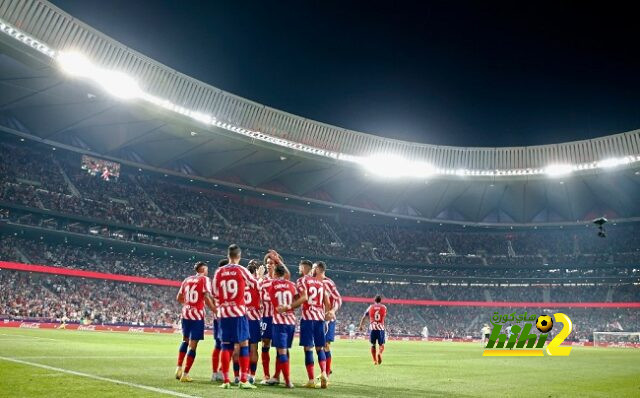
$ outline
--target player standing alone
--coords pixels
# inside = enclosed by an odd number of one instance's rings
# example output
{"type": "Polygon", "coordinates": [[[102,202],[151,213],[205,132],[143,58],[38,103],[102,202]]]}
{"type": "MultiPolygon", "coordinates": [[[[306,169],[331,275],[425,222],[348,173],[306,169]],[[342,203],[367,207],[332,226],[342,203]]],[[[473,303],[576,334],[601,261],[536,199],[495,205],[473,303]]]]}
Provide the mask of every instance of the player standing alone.
{"type": "Polygon", "coordinates": [[[208,276],[208,266],[203,262],[198,262],[193,266],[196,274],[188,277],[183,281],[177,296],[177,301],[182,304],[181,319],[183,339],[179,349],[177,368],[174,376],[182,382],[190,382],[193,380],[188,375],[196,356],[196,350],[199,340],[204,340],[205,314],[204,306],[206,304],[209,309],[215,313],[216,309],[211,292],[211,285],[208,276]],[[183,364],[185,356],[187,357],[186,363],[183,371],[183,364]]]}
{"type": "Polygon", "coordinates": [[[378,365],[382,363],[382,353],[384,352],[385,336],[385,318],[387,313],[387,309],[385,305],[381,304],[382,297],[378,295],[374,299],[375,303],[369,306],[360,320],[359,327],[361,331],[365,320],[368,315],[370,322],[370,327],[369,325],[370,333],[371,353],[375,365],[378,365]],[[379,350],[376,349],[376,342],[379,346],[379,350]]]}
{"type": "Polygon", "coordinates": [[[257,280],[251,275],[247,269],[239,265],[241,257],[241,249],[234,244],[229,246],[228,253],[229,264],[217,269],[213,279],[213,289],[214,295],[219,305],[219,324],[223,350],[221,354],[221,364],[223,375],[223,383],[220,387],[226,389],[230,388],[229,371],[229,365],[235,346],[239,346],[240,379],[239,388],[244,389],[253,389],[257,387],[248,382],[249,364],[249,348],[248,344],[249,334],[249,323],[246,315],[247,311],[245,293],[247,285],[257,284],[257,280]]]}

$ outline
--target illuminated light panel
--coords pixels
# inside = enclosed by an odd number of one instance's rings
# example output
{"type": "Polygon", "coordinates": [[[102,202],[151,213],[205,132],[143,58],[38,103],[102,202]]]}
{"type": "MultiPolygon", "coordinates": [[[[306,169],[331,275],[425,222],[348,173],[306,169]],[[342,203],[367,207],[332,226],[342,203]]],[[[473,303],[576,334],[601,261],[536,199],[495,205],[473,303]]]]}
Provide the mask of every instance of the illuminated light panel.
{"type": "Polygon", "coordinates": [[[574,171],[574,166],[567,164],[553,164],[555,165],[551,165],[547,166],[544,170],[546,174],[552,177],[556,177],[568,175],[574,171]]]}
{"type": "Polygon", "coordinates": [[[433,168],[430,164],[423,162],[410,161],[405,159],[400,156],[388,155],[374,155],[357,160],[368,172],[376,176],[387,178],[403,177],[424,178],[431,176],[434,172],[433,168]]]}
{"type": "Polygon", "coordinates": [[[318,148],[276,137],[257,131],[247,129],[217,120],[215,116],[199,111],[189,109],[173,103],[169,100],[144,92],[134,78],[122,72],[99,68],[79,52],[58,52],[41,42],[0,19],[0,31],[47,56],[55,60],[63,71],[72,76],[85,78],[93,81],[99,85],[107,92],[115,97],[126,100],[138,99],[189,118],[205,125],[218,127],[254,139],[303,152],[334,159],[359,164],[372,175],[388,178],[426,178],[437,175],[467,177],[471,176],[500,177],[539,175],[546,175],[553,177],[565,176],[575,171],[599,169],[608,169],[623,165],[640,162],[640,155],[634,155],[618,158],[609,158],[599,161],[573,165],[565,164],[553,164],[544,168],[499,170],[450,169],[437,168],[427,162],[413,161],[391,154],[380,154],[368,157],[356,156],[318,148]]]}

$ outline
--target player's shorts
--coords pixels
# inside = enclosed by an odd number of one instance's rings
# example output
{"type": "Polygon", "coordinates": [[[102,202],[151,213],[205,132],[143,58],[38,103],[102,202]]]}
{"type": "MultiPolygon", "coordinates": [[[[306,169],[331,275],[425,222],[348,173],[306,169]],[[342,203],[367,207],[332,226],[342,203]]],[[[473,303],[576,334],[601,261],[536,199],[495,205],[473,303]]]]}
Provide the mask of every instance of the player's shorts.
{"type": "Polygon", "coordinates": [[[239,343],[249,339],[249,324],[246,316],[223,318],[219,319],[220,329],[220,338],[223,343],[239,343]]]}
{"type": "Polygon", "coordinates": [[[213,324],[213,336],[215,340],[215,343],[216,347],[221,348],[220,332],[219,321],[218,319],[214,319],[213,324]]]}
{"type": "Polygon", "coordinates": [[[385,331],[383,330],[371,330],[370,333],[370,343],[373,345],[377,343],[377,344],[381,345],[385,344],[385,331]]]}
{"type": "Polygon", "coordinates": [[[187,337],[191,340],[204,340],[204,334],[205,324],[204,320],[196,320],[182,319],[181,321],[183,337],[187,337]]]}
{"type": "Polygon", "coordinates": [[[300,338],[299,345],[305,347],[322,347],[326,344],[325,338],[324,321],[306,320],[300,320],[300,338]]]}
{"type": "Polygon", "coordinates": [[[261,322],[260,324],[261,334],[261,338],[264,339],[272,339],[272,334],[273,318],[271,317],[263,317],[261,322]]]}
{"type": "Polygon", "coordinates": [[[249,343],[252,344],[257,344],[261,339],[261,321],[259,320],[248,320],[249,328],[249,343]]]}
{"type": "Polygon", "coordinates": [[[295,332],[295,325],[279,324],[274,324],[272,332],[272,345],[279,349],[288,349],[292,347],[292,343],[295,332]]]}
{"type": "Polygon", "coordinates": [[[490,335],[491,334],[486,333],[485,335],[484,333],[484,338],[489,339],[490,335]]]}
{"type": "Polygon", "coordinates": [[[325,341],[328,342],[334,342],[335,340],[335,328],[336,324],[335,320],[333,321],[326,322],[328,327],[327,330],[325,334],[325,341]]]}
{"type": "Polygon", "coordinates": [[[355,337],[356,333],[354,331],[350,331],[349,334],[350,337],[355,337]]]}

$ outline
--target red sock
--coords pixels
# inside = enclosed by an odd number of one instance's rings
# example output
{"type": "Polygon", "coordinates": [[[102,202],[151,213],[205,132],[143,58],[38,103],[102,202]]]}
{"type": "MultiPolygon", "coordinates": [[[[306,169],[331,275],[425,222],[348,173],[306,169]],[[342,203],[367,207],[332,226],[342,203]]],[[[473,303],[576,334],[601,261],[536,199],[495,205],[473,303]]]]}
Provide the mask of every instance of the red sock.
{"type": "Polygon", "coordinates": [[[312,363],[306,365],[306,368],[309,380],[313,380],[315,379],[314,370],[314,364],[312,363]]]}
{"type": "Polygon", "coordinates": [[[278,355],[276,358],[276,364],[274,378],[279,379],[282,368],[281,365],[282,365],[280,361],[278,355]]]}
{"type": "Polygon", "coordinates": [[[189,373],[190,369],[192,366],[195,359],[195,351],[193,351],[190,350],[189,354],[192,352],[193,352],[193,355],[188,355],[187,354],[186,360],[186,364],[184,370],[185,373],[189,373]]]}
{"type": "Polygon", "coordinates": [[[326,360],[322,360],[324,361],[319,361],[319,365],[321,372],[321,373],[325,373],[326,371],[326,360]]]}
{"type": "Polygon", "coordinates": [[[328,357],[326,361],[326,372],[328,376],[331,372],[331,366],[332,358],[330,357],[328,357]]]}
{"type": "Polygon", "coordinates": [[[383,353],[385,348],[384,345],[380,345],[378,357],[378,363],[381,363],[382,361],[382,353],[383,353]]]}
{"type": "Polygon", "coordinates": [[[223,350],[221,353],[221,367],[223,375],[224,380],[224,384],[229,382],[229,374],[228,376],[229,370],[230,362],[233,352],[232,350],[223,350]]]}
{"type": "Polygon", "coordinates": [[[282,368],[281,369],[282,365],[276,356],[275,373],[274,378],[279,378],[282,368]]]}
{"type": "Polygon", "coordinates": [[[186,356],[186,351],[184,352],[179,352],[177,366],[180,367],[181,367],[184,361],[184,357],[186,356]]]}
{"type": "Polygon", "coordinates": [[[220,357],[221,350],[219,348],[215,348],[212,354],[212,372],[216,373],[217,372],[219,371],[219,367],[220,357]]]}
{"type": "Polygon", "coordinates": [[[269,351],[263,351],[262,354],[261,358],[263,369],[264,374],[264,378],[266,379],[270,378],[269,366],[270,364],[270,356],[269,351]]]}
{"type": "Polygon", "coordinates": [[[246,382],[248,377],[249,371],[250,357],[248,356],[240,356],[239,359],[241,374],[240,379],[242,383],[246,382]]]}
{"type": "Polygon", "coordinates": [[[285,383],[286,385],[290,384],[290,370],[289,361],[286,362],[280,365],[284,377],[285,383]]]}
{"type": "Polygon", "coordinates": [[[371,348],[371,354],[374,361],[375,362],[377,363],[377,355],[376,348],[377,347],[373,346],[371,348]]]}

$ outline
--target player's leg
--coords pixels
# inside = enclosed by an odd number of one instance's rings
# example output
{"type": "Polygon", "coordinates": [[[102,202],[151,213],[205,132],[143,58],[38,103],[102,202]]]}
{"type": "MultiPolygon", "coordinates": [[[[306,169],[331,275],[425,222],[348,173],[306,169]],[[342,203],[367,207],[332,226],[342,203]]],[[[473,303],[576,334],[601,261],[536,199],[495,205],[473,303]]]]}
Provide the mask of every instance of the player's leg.
{"type": "Polygon", "coordinates": [[[233,383],[238,384],[240,380],[240,372],[239,351],[239,346],[237,345],[235,346],[234,347],[234,351],[232,357],[233,371],[234,375],[234,379],[233,383]]]}
{"type": "Polygon", "coordinates": [[[249,377],[249,382],[254,385],[255,381],[255,374],[257,369],[258,353],[258,344],[260,340],[261,336],[261,332],[260,321],[254,320],[250,320],[249,323],[250,332],[249,345],[250,354],[249,377]]]}
{"type": "Polygon", "coordinates": [[[272,317],[263,317],[261,324],[261,335],[262,339],[261,358],[264,376],[261,384],[268,384],[271,378],[270,367],[270,351],[272,335],[272,317]]]}
{"type": "Polygon", "coordinates": [[[374,365],[377,365],[378,361],[377,362],[378,357],[377,352],[376,343],[378,339],[378,332],[380,331],[375,330],[371,330],[370,333],[371,353],[373,359],[374,365]]]}
{"type": "Polygon", "coordinates": [[[222,318],[219,320],[220,336],[222,343],[222,349],[220,363],[223,380],[222,384],[220,387],[225,389],[230,388],[229,372],[230,362],[233,355],[236,332],[235,333],[236,323],[234,318],[222,318]]]}
{"type": "Polygon", "coordinates": [[[321,373],[320,376],[321,388],[327,388],[328,379],[326,371],[326,355],[324,349],[326,343],[325,336],[324,321],[313,321],[313,339],[321,373]]]}
{"type": "Polygon", "coordinates": [[[247,317],[236,317],[236,338],[239,343],[240,383],[237,385],[242,389],[255,389],[256,386],[248,382],[249,366],[250,362],[249,353],[249,339],[250,335],[249,330],[249,323],[247,317]]]}
{"type": "Polygon", "coordinates": [[[188,349],[186,357],[186,362],[184,368],[183,374],[180,380],[182,382],[190,382],[193,380],[189,377],[189,373],[195,359],[198,340],[190,339],[188,345],[188,349]]]}
{"type": "Polygon", "coordinates": [[[248,382],[249,365],[250,361],[249,354],[249,345],[248,340],[243,340],[239,345],[239,359],[241,371],[240,383],[238,384],[240,388],[248,389],[249,388],[254,388],[256,387],[248,382]]]}
{"type": "Polygon", "coordinates": [[[332,371],[332,363],[331,344],[335,339],[335,320],[328,323],[327,332],[325,336],[325,347],[324,347],[326,359],[326,371],[327,375],[331,375],[332,371]]]}
{"type": "Polygon", "coordinates": [[[307,388],[316,388],[314,372],[314,364],[313,349],[314,345],[313,340],[313,330],[312,321],[304,319],[300,321],[300,328],[299,345],[303,347],[304,351],[304,359],[308,377],[308,382],[303,386],[307,388]]]}
{"type": "Polygon", "coordinates": [[[212,374],[211,381],[223,381],[222,373],[220,371],[220,355],[222,351],[222,343],[220,339],[219,330],[219,325],[218,320],[214,320],[214,324],[213,331],[214,335],[215,343],[214,349],[212,355],[212,374]]]}
{"type": "Polygon", "coordinates": [[[183,364],[188,348],[189,334],[189,330],[188,324],[186,324],[184,319],[181,321],[182,325],[183,338],[179,348],[177,363],[177,367],[175,373],[175,378],[179,380],[182,376],[183,372],[183,364]]]}
{"type": "MultiPolygon", "coordinates": [[[[233,354],[234,348],[234,343],[228,342],[223,341],[222,345],[222,349],[220,361],[221,370],[223,379],[223,383],[220,388],[230,388],[229,369],[231,358],[233,354]]],[[[226,333],[223,333],[223,337],[227,337],[224,334],[226,333]]]]}
{"type": "Polygon", "coordinates": [[[278,358],[278,369],[283,375],[286,388],[293,388],[294,386],[290,379],[290,369],[289,354],[288,352],[293,340],[293,336],[295,331],[295,326],[291,325],[274,325],[274,344],[277,350],[278,358]]]}
{"type": "Polygon", "coordinates": [[[378,358],[378,364],[379,366],[382,362],[382,355],[385,349],[385,331],[381,330],[379,334],[378,341],[379,345],[378,358]]]}
{"type": "Polygon", "coordinates": [[[190,320],[191,326],[189,335],[188,350],[186,356],[186,362],[182,376],[180,379],[181,382],[191,382],[192,380],[189,375],[190,370],[195,360],[197,347],[199,341],[204,339],[204,320],[190,320]]]}

